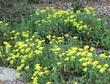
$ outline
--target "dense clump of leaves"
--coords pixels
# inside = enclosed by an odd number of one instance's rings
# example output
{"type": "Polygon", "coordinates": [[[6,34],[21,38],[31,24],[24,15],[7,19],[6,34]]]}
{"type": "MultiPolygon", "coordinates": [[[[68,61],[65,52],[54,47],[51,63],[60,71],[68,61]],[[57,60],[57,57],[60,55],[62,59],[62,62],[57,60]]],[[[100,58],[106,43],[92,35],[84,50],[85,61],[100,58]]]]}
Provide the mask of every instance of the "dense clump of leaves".
{"type": "Polygon", "coordinates": [[[89,47],[91,46],[100,47],[104,47],[104,49],[110,49],[110,41],[109,29],[107,25],[105,24],[103,19],[97,17],[93,8],[89,7],[90,8],[86,8],[82,11],[78,10],[74,12],[75,11],[69,10],[58,10],[53,8],[39,9],[38,9],[27,17],[26,18],[22,18],[21,22],[15,26],[14,30],[10,29],[10,24],[6,24],[5,22],[1,21],[0,22],[0,27],[1,27],[0,31],[2,36],[1,40],[0,51],[0,61],[5,64],[5,63],[14,68],[18,71],[17,77],[20,78],[25,76],[28,82],[34,84],[61,84],[72,83],[86,84],[90,83],[98,84],[102,83],[105,84],[110,82],[110,67],[109,63],[110,59],[110,54],[109,52],[97,53],[96,49],[93,47],[89,47]],[[87,46],[83,46],[86,44],[87,46]],[[90,46],[87,45],[88,43],[90,46]]]}
{"type": "Polygon", "coordinates": [[[17,28],[16,26],[16,30],[22,31],[23,30],[28,30],[33,33],[34,32],[36,31],[39,32],[40,35],[44,37],[49,34],[54,35],[58,35],[60,36],[67,33],[74,36],[74,35],[79,37],[79,39],[83,41],[83,44],[89,44],[93,46],[100,47],[104,47],[104,49],[109,49],[109,27],[105,22],[105,20],[97,17],[95,12],[93,8],[89,7],[90,8],[86,8],[82,11],[78,10],[74,12],[75,11],[69,10],[58,10],[53,8],[39,9],[38,9],[28,17],[24,19],[22,19],[21,23],[17,28]],[[106,44],[106,39],[108,40],[106,44]]]}
{"type": "Polygon", "coordinates": [[[4,56],[0,59],[4,60],[8,60],[7,61],[11,67],[15,68],[19,73],[17,75],[18,78],[23,77],[25,76],[28,82],[34,84],[41,84],[50,83],[54,84],[59,83],[64,83],[68,82],[73,83],[81,83],[79,84],[88,83],[92,83],[94,79],[94,83],[103,83],[110,82],[109,80],[110,68],[109,62],[110,60],[110,54],[108,53],[103,53],[97,54],[95,48],[93,47],[85,46],[82,48],[78,47],[78,39],[75,37],[72,38],[67,40],[66,42],[64,37],[58,37],[49,35],[45,37],[50,41],[47,43],[46,44],[46,39],[40,39],[38,38],[38,34],[37,32],[32,35],[27,31],[28,32],[21,32],[11,31],[10,33],[6,34],[5,35],[5,36],[10,35],[11,37],[9,38],[13,39],[14,43],[12,44],[6,41],[3,42],[4,46],[0,46],[0,56],[4,56]],[[1,49],[5,48],[4,49],[4,50],[1,49]]]}

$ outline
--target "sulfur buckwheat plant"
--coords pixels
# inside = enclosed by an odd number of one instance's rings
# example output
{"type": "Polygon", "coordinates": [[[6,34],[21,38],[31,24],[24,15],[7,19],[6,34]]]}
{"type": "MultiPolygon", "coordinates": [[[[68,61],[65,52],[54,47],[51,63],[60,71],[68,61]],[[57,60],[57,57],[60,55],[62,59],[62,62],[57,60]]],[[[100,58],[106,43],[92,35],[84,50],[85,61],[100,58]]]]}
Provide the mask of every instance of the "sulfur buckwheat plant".
{"type": "Polygon", "coordinates": [[[17,25],[14,29],[7,26],[9,25],[4,22],[5,21],[0,21],[0,62],[7,65],[8,66],[14,68],[18,72],[16,75],[17,78],[25,78],[27,82],[27,83],[32,84],[82,84],[109,84],[110,82],[110,52],[104,52],[106,51],[100,52],[98,54],[97,48],[99,47],[105,49],[110,49],[110,42],[109,29],[104,20],[98,17],[97,16],[93,8],[89,7],[90,8],[85,8],[83,11],[77,10],[75,12],[72,10],[60,10],[53,8],[38,9],[25,18],[22,18],[21,22],[17,25]]]}
{"type": "Polygon", "coordinates": [[[77,35],[78,38],[83,41],[83,44],[94,45],[96,45],[98,47],[104,47],[105,49],[109,49],[109,27],[105,22],[105,18],[101,18],[97,17],[97,16],[93,8],[92,7],[84,8],[82,11],[78,10],[75,12],[71,10],[59,10],[54,8],[50,8],[48,7],[44,9],[35,9],[37,10],[25,18],[22,19],[20,25],[16,27],[16,30],[22,31],[26,30],[31,31],[32,34],[35,31],[37,31],[40,35],[45,37],[46,36],[49,34],[56,35],[60,35],[69,33],[69,34],[73,35],[77,35]]]}
{"type": "Polygon", "coordinates": [[[14,30],[6,34],[4,34],[5,36],[10,35],[10,41],[4,41],[3,44],[4,44],[0,49],[0,55],[1,55],[6,59],[9,64],[9,66],[15,68],[18,72],[16,76],[18,77],[16,78],[20,78],[24,77],[27,81],[28,83],[33,84],[64,84],[68,82],[71,84],[75,83],[76,84],[84,84],[92,83],[97,84],[104,83],[102,84],[109,83],[110,81],[110,76],[109,78],[110,72],[110,54],[105,52],[98,54],[96,53],[96,49],[87,45],[81,48],[80,46],[78,47],[79,44],[77,44],[78,42],[76,37],[72,37],[67,40],[62,36],[61,37],[49,35],[44,38],[39,38],[39,36],[37,32],[36,31],[33,35],[28,31],[19,32],[14,30]],[[49,39],[48,40],[48,41],[45,40],[49,39]]]}

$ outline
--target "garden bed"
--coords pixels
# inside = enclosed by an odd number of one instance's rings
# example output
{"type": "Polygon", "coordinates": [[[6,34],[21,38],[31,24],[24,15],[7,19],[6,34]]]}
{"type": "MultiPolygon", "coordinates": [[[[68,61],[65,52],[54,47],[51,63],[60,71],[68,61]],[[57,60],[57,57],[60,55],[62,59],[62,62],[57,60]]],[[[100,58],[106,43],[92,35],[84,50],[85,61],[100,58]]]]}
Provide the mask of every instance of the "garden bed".
{"type": "MultiPolygon", "coordinates": [[[[109,84],[110,82],[110,52],[106,52],[110,49],[110,27],[107,23],[105,18],[97,16],[97,12],[101,14],[100,16],[103,16],[98,10],[96,5],[100,5],[98,2],[93,4],[90,3],[82,3],[83,5],[79,5],[75,3],[73,7],[74,8],[71,8],[71,4],[73,5],[72,3],[59,3],[55,2],[57,3],[51,3],[49,7],[47,7],[48,3],[40,3],[38,7],[38,3],[37,5],[37,10],[35,4],[32,10],[27,13],[27,9],[26,11],[25,6],[23,10],[22,9],[22,8],[24,4],[21,3],[21,9],[18,9],[23,11],[25,8],[26,12],[26,16],[25,14],[19,16],[19,13],[23,14],[20,10],[17,17],[20,17],[19,20],[15,17],[13,21],[10,17],[7,19],[5,21],[3,17],[3,21],[0,21],[0,61],[3,66],[6,66],[14,69],[17,71],[16,78],[20,79],[25,78],[26,82],[30,84],[109,84]],[[85,4],[86,4],[87,7],[83,6],[85,4]],[[92,6],[95,8],[90,7],[88,6],[92,6]],[[19,21],[14,21],[17,19],[19,21]]],[[[13,17],[14,13],[10,16],[13,17]]],[[[24,5],[27,7],[27,4],[24,5]]],[[[100,11],[102,12],[101,8],[100,11]]]]}

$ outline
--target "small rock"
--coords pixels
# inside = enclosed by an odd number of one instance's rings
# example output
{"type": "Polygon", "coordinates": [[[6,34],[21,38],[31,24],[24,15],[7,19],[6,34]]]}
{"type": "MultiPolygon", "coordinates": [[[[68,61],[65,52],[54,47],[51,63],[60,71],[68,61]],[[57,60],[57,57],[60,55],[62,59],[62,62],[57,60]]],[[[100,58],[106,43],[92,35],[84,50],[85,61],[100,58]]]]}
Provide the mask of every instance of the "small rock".
{"type": "Polygon", "coordinates": [[[6,80],[10,80],[11,81],[16,80],[16,71],[13,69],[2,67],[0,67],[0,80],[5,81],[6,80]]]}
{"type": "Polygon", "coordinates": [[[22,80],[16,78],[16,74],[17,74],[16,70],[12,69],[13,68],[4,67],[0,67],[0,84],[24,84],[26,83],[22,80]]]}

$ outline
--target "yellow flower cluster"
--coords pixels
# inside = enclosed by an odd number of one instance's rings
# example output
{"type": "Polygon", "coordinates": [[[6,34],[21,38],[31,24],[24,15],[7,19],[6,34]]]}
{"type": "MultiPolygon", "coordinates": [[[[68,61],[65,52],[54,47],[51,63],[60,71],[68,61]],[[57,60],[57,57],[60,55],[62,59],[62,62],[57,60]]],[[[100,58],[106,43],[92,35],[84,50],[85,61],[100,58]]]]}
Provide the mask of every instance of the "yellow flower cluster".
{"type": "MultiPolygon", "coordinates": [[[[38,78],[43,75],[47,75],[48,73],[47,67],[43,68],[39,65],[41,64],[36,64],[35,69],[35,71],[32,77],[32,82],[33,80],[32,84],[40,84],[38,82],[38,78]]],[[[47,84],[51,84],[49,81],[47,84]]]]}
{"type": "Polygon", "coordinates": [[[62,60],[62,61],[57,63],[57,65],[59,65],[64,62],[72,62],[70,61],[77,63],[78,61],[80,65],[82,65],[84,73],[85,72],[86,72],[90,70],[99,71],[97,72],[104,74],[102,73],[107,73],[104,71],[109,71],[109,67],[110,68],[108,63],[103,63],[107,60],[106,59],[110,58],[104,53],[105,54],[101,54],[97,55],[95,52],[95,48],[87,46],[84,46],[84,48],[79,48],[75,47],[71,48],[68,50],[62,53],[60,50],[61,53],[59,53],[59,57],[64,60],[62,60]]]}
{"type": "MultiPolygon", "coordinates": [[[[8,60],[11,65],[17,65],[15,66],[14,66],[18,72],[17,77],[22,77],[21,71],[26,71],[28,75],[29,74],[29,70],[32,70],[30,77],[33,83],[34,84],[39,84],[39,79],[43,77],[44,75],[48,76],[47,74],[49,73],[48,68],[50,66],[44,66],[45,64],[41,68],[43,60],[44,61],[48,63],[48,62],[52,64],[54,66],[53,69],[54,72],[57,71],[57,67],[60,67],[66,65],[66,66],[68,65],[72,67],[76,65],[79,70],[81,69],[86,73],[90,73],[90,71],[94,71],[92,72],[99,74],[97,75],[109,73],[110,72],[110,68],[109,63],[110,55],[105,54],[107,53],[96,54],[96,51],[94,47],[91,47],[87,45],[82,48],[78,47],[64,47],[64,37],[58,37],[49,35],[45,37],[49,40],[49,45],[47,44],[46,46],[45,40],[41,39],[39,39],[36,37],[38,33],[36,32],[35,34],[31,35],[27,34],[27,32],[19,32],[11,31],[10,34],[15,33],[16,33],[17,37],[15,40],[15,42],[12,47],[7,41],[3,42],[5,46],[4,46],[8,52],[5,53],[8,55],[8,60]],[[32,68],[32,67],[34,67],[33,71],[32,68]],[[44,50],[48,50],[48,52],[46,51],[44,50]],[[52,62],[49,61],[51,60],[52,62]],[[23,39],[20,39],[21,38],[23,39]],[[52,53],[53,52],[55,53],[52,53]],[[52,60],[53,59],[55,60],[52,60]]],[[[53,82],[48,81],[47,84],[51,84],[53,82]]],[[[48,79],[51,80],[51,79],[52,78],[48,79]]],[[[73,38],[74,40],[74,37],[73,38]]]]}
{"type": "Polygon", "coordinates": [[[29,38],[29,32],[22,32],[22,36],[26,38],[29,38]]]}
{"type": "Polygon", "coordinates": [[[3,42],[7,50],[11,48],[11,45],[7,42],[3,42]]]}
{"type": "Polygon", "coordinates": [[[82,16],[80,15],[87,14],[83,16],[85,16],[88,15],[86,16],[90,15],[95,16],[95,13],[93,8],[92,7],[88,7],[84,9],[84,12],[82,12],[79,10],[76,11],[76,13],[72,11],[68,10],[57,10],[53,8],[49,8],[43,9],[42,10],[38,9],[36,10],[35,15],[36,19],[34,21],[36,22],[34,22],[37,27],[41,27],[40,28],[36,28],[36,30],[41,32],[45,31],[43,32],[48,32],[49,29],[49,31],[56,30],[58,31],[60,29],[56,29],[59,27],[57,26],[61,26],[61,29],[63,25],[64,26],[68,25],[69,22],[72,26],[71,28],[76,28],[74,29],[83,33],[87,33],[90,34],[91,30],[92,29],[88,28],[88,23],[87,25],[83,19],[81,20],[77,20],[79,19],[77,18],[82,16]]]}
{"type": "Polygon", "coordinates": [[[94,17],[96,15],[94,10],[95,9],[91,7],[88,7],[84,8],[84,9],[87,15],[88,14],[93,14],[94,17]]]}
{"type": "MultiPolygon", "coordinates": [[[[17,64],[16,69],[19,73],[17,75],[18,78],[22,76],[23,75],[19,72],[26,70],[24,71],[28,71],[30,69],[30,65],[29,60],[32,59],[37,59],[40,54],[42,54],[44,48],[43,46],[44,40],[40,40],[36,38],[35,38],[37,34],[36,32],[35,34],[31,36],[31,38],[29,37],[29,33],[27,32],[23,32],[19,33],[19,32],[16,33],[15,31],[11,31],[10,34],[12,34],[10,35],[15,34],[15,37],[17,34],[17,38],[15,40],[14,46],[11,46],[8,42],[4,42],[5,47],[7,52],[6,52],[8,56],[8,60],[11,65],[17,64]],[[19,38],[22,38],[21,36],[23,36],[23,38],[22,40],[19,38]]],[[[41,69],[36,65],[37,70],[38,68],[41,69]]],[[[43,73],[38,73],[41,74],[43,73]]]]}
{"type": "MultiPolygon", "coordinates": [[[[42,10],[38,9],[34,12],[35,16],[34,15],[30,15],[30,22],[33,22],[31,26],[31,24],[26,24],[33,27],[34,25],[34,28],[32,28],[33,32],[27,31],[21,31],[19,32],[14,30],[10,32],[4,33],[4,36],[10,38],[10,42],[6,41],[3,42],[4,46],[0,46],[0,56],[6,56],[4,55],[8,56],[6,57],[10,65],[18,71],[17,78],[23,77],[22,76],[21,72],[23,71],[26,73],[26,77],[30,84],[44,84],[44,80],[46,84],[51,84],[54,82],[57,84],[62,84],[64,83],[59,83],[59,81],[57,81],[58,77],[62,79],[64,82],[62,75],[62,74],[66,75],[65,74],[67,70],[67,75],[68,77],[68,72],[71,73],[79,74],[79,72],[85,76],[88,75],[95,75],[98,77],[103,76],[104,79],[105,74],[108,78],[110,77],[106,74],[110,74],[110,65],[109,67],[110,61],[110,55],[103,53],[97,54],[95,48],[87,45],[83,47],[77,47],[80,45],[74,45],[74,42],[77,41],[79,42],[76,36],[78,35],[85,36],[86,34],[92,37],[91,33],[92,31],[91,26],[84,20],[86,19],[81,19],[82,15],[87,15],[86,18],[91,15],[91,16],[95,16],[95,13],[93,8],[89,7],[90,8],[85,8],[83,12],[82,13],[79,9],[75,12],[68,10],[58,10],[53,8],[49,8],[43,9],[42,10]],[[78,32],[69,36],[68,32],[76,32],[78,32]],[[72,31],[68,28],[73,28],[73,31],[72,31]],[[34,34],[34,31],[38,31],[36,32],[34,34]],[[53,35],[58,35],[56,36],[51,36],[53,35]],[[77,18],[81,17],[80,18],[80,19],[77,18]],[[67,33],[66,35],[64,34],[67,33]]],[[[73,84],[78,84],[77,80],[73,82],[75,83],[73,84]]],[[[1,20],[0,22],[0,27],[3,22],[1,20]]],[[[100,21],[100,17],[96,20],[100,21]]],[[[73,77],[74,77],[70,74],[69,75],[73,77]]]]}

